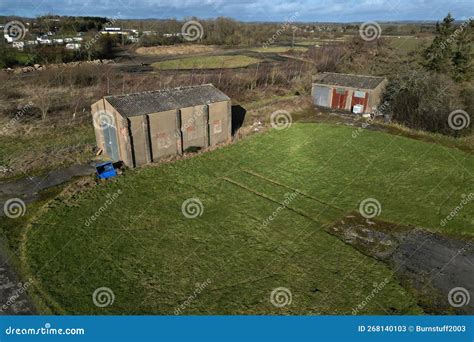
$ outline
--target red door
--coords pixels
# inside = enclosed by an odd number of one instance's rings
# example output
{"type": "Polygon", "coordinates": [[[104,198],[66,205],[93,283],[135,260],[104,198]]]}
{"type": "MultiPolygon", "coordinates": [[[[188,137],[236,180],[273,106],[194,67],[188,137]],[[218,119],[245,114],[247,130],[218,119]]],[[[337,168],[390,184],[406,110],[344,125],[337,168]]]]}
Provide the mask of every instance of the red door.
{"type": "Polygon", "coordinates": [[[333,94],[331,107],[337,109],[345,109],[346,100],[347,100],[348,91],[340,88],[336,88],[338,89],[333,89],[333,94]]]}
{"type": "Polygon", "coordinates": [[[352,98],[351,105],[351,112],[353,108],[353,106],[358,104],[363,105],[363,112],[365,112],[367,106],[368,98],[368,93],[366,92],[358,91],[354,91],[352,98]]]}

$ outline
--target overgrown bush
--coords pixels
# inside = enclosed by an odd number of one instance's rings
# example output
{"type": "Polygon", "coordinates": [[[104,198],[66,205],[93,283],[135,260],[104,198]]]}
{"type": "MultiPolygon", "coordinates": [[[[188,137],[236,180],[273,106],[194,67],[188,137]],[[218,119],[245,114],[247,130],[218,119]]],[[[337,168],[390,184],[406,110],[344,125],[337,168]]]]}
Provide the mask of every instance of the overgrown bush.
{"type": "MultiPolygon", "coordinates": [[[[453,129],[449,123],[449,114],[455,110],[463,110],[469,113],[469,107],[472,107],[472,99],[470,104],[464,101],[462,97],[459,89],[449,77],[444,75],[422,71],[405,74],[391,80],[387,86],[382,98],[382,104],[379,109],[384,113],[391,114],[392,119],[409,127],[447,135],[455,136],[468,135],[471,131],[469,127],[459,130],[453,129]]],[[[467,98],[470,96],[466,94],[467,98]]]]}

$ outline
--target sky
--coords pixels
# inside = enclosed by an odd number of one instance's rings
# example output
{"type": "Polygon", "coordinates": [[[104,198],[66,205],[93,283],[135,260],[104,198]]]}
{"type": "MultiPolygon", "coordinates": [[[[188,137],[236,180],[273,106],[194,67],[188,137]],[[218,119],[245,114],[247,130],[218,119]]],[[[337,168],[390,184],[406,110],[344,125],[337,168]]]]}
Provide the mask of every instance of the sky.
{"type": "Polygon", "coordinates": [[[169,18],[181,19],[192,16],[200,18],[214,18],[220,16],[225,16],[244,21],[270,21],[283,22],[289,19],[299,22],[360,22],[373,20],[382,21],[415,20],[441,20],[449,11],[456,19],[464,20],[474,14],[474,0],[324,0],[262,0],[258,1],[246,0],[93,0],[0,0],[0,15],[14,15],[32,17],[51,13],[60,15],[83,16],[89,15],[123,19],[156,18],[162,19],[169,18]]]}

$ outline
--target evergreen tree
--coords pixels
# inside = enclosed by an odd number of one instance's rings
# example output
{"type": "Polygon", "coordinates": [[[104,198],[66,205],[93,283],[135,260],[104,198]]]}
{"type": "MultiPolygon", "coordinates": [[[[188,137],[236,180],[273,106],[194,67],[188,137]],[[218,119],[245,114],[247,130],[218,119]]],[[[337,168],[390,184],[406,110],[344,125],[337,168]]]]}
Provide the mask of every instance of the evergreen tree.
{"type": "Polygon", "coordinates": [[[436,36],[430,46],[423,51],[424,60],[422,64],[428,70],[448,74],[457,81],[463,81],[472,79],[471,47],[472,39],[472,22],[464,23],[460,26],[456,28],[453,24],[454,19],[449,12],[442,22],[436,24],[436,36]]]}
{"type": "Polygon", "coordinates": [[[454,31],[452,23],[454,19],[449,12],[448,14],[441,23],[436,23],[436,36],[430,46],[423,53],[424,60],[423,65],[429,70],[440,72],[449,72],[451,68],[451,64],[452,48],[449,43],[450,36],[454,31]]]}

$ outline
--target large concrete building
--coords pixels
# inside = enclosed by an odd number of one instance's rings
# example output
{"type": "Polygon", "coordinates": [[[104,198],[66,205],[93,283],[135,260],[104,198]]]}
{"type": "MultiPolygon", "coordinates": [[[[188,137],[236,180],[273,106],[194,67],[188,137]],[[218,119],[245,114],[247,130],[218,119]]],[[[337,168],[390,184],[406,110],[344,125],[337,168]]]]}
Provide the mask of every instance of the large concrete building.
{"type": "Polygon", "coordinates": [[[123,161],[128,167],[134,167],[153,162],[165,157],[179,155],[189,149],[204,148],[226,142],[231,139],[231,99],[211,84],[204,85],[176,88],[122,95],[107,96],[93,104],[91,108],[94,121],[95,133],[98,147],[114,161],[123,161]]]}
{"type": "Polygon", "coordinates": [[[370,113],[375,111],[381,100],[381,96],[388,79],[381,77],[334,73],[322,73],[313,77],[312,90],[312,96],[315,105],[322,107],[359,113],[370,113]]]}

